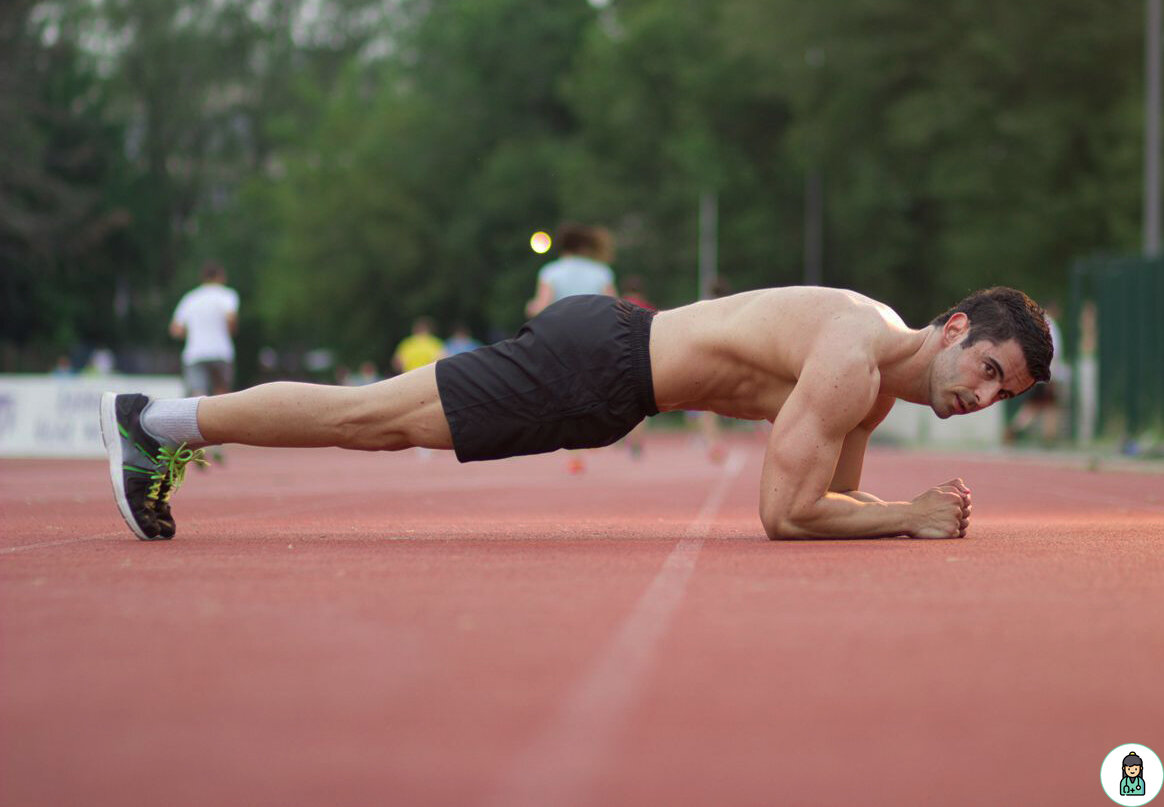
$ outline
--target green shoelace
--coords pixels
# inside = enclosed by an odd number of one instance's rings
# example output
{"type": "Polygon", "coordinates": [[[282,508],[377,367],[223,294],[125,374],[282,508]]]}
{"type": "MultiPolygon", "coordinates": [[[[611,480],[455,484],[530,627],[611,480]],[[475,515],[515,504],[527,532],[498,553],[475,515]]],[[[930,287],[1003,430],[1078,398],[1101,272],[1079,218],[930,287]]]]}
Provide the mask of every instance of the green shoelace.
{"type": "Polygon", "coordinates": [[[181,485],[184,481],[187,466],[192,462],[206,467],[211,463],[205,458],[204,449],[190,449],[185,442],[175,448],[161,446],[156,457],[158,465],[150,475],[152,482],[147,496],[150,500],[168,503],[170,497],[181,485]]]}

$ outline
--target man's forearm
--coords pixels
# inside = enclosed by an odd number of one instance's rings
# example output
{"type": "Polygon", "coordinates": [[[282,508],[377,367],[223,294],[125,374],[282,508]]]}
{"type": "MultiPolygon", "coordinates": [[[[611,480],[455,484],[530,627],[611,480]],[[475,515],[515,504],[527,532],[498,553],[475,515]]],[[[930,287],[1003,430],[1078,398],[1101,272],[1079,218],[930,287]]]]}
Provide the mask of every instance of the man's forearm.
{"type": "Polygon", "coordinates": [[[848,490],[844,491],[835,491],[840,494],[847,496],[860,502],[875,503],[884,503],[883,500],[872,494],[857,490],[848,490]]]}
{"type": "Polygon", "coordinates": [[[862,491],[849,491],[844,493],[828,492],[810,507],[787,515],[767,517],[763,520],[769,539],[866,538],[909,534],[911,530],[911,502],[886,502],[862,491]]]}

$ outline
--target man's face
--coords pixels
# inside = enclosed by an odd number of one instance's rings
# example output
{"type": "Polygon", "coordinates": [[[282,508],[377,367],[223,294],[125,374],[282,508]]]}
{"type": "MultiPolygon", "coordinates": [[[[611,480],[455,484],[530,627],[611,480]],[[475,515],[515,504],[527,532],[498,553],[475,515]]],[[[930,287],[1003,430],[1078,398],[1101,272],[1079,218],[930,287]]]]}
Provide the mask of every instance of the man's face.
{"type": "Polygon", "coordinates": [[[931,378],[931,407],[938,416],[944,419],[953,415],[968,414],[1025,391],[1033,382],[1020,346],[1014,339],[998,344],[982,339],[963,349],[970,322],[961,314],[956,314],[944,325],[942,336],[944,348],[935,358],[931,378]]]}
{"type": "Polygon", "coordinates": [[[1137,765],[1133,765],[1129,766],[1125,766],[1125,773],[1128,778],[1136,778],[1140,775],[1141,766],[1137,765]]]}

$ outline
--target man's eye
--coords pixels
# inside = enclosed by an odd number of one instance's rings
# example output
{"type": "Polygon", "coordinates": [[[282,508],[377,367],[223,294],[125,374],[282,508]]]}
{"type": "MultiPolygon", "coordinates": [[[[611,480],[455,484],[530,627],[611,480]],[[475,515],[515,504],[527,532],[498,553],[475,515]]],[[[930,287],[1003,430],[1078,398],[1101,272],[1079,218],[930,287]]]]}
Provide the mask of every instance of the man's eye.
{"type": "Polygon", "coordinates": [[[986,374],[991,377],[993,376],[994,372],[993,366],[989,364],[983,364],[986,370],[986,374]]]}

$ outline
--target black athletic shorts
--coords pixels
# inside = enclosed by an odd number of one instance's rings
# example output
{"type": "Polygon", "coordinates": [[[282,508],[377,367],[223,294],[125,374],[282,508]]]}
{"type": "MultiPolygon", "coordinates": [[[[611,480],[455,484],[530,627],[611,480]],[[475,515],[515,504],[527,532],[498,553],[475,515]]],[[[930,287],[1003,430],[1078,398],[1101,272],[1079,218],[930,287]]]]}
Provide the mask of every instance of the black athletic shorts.
{"type": "Polygon", "coordinates": [[[437,361],[436,376],[441,403],[451,430],[457,459],[466,462],[548,452],[563,448],[590,448],[610,445],[625,435],[645,417],[659,413],[654,398],[648,345],[653,312],[628,302],[604,295],[577,295],[560,300],[526,323],[514,338],[437,361]]]}

